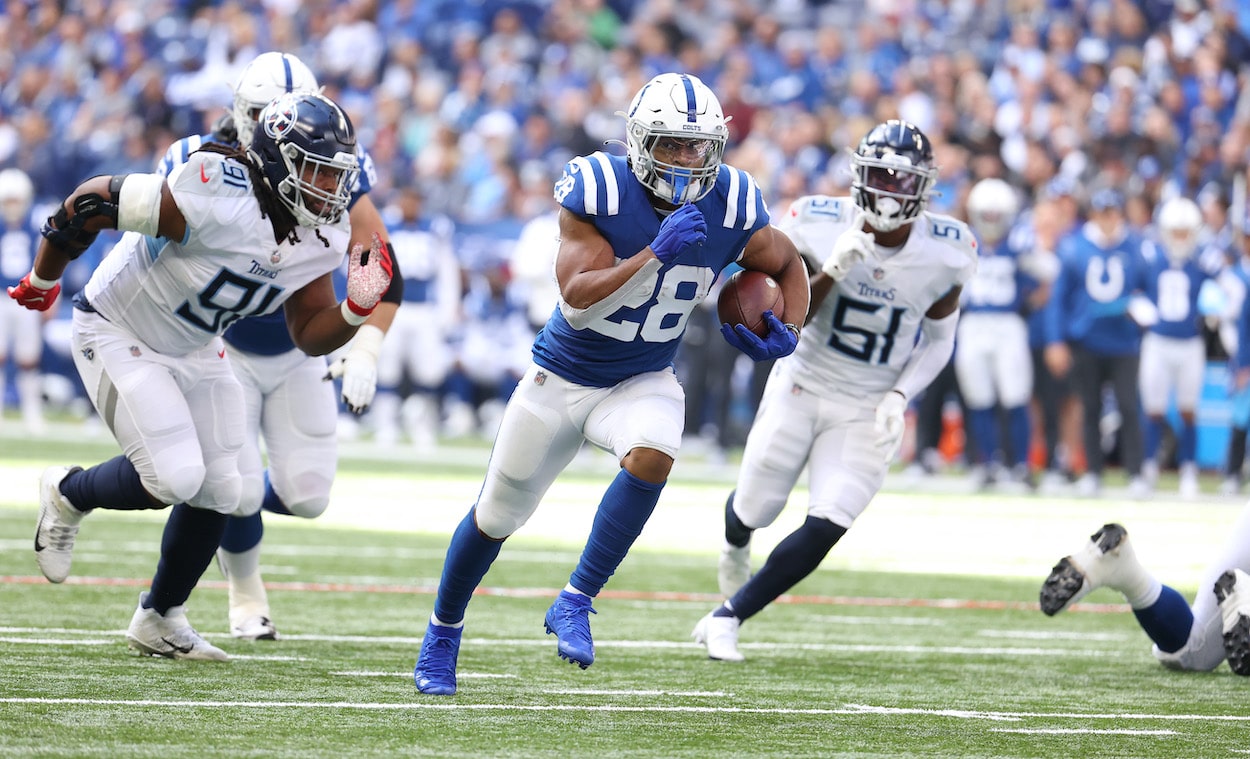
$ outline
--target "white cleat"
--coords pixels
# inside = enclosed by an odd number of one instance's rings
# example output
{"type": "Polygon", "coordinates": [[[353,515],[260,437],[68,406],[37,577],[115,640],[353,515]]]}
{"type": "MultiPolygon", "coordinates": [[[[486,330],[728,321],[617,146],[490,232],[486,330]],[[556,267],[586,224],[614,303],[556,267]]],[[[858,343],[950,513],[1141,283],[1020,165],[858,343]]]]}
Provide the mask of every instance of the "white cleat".
{"type": "Polygon", "coordinates": [[[1243,676],[1250,676],[1250,575],[1239,569],[1230,569],[1222,574],[1213,587],[1219,603],[1222,619],[1222,635],[1227,660],[1234,673],[1243,676]]]}
{"type": "MultiPolygon", "coordinates": [[[[216,554],[218,565],[228,584],[228,615],[232,637],[245,640],[278,640],[280,637],[273,623],[262,576],[258,570],[246,575],[233,571],[232,567],[241,561],[247,564],[247,553],[235,554],[218,547],[216,554]]],[[[253,551],[252,556],[254,561],[257,555],[253,551]]]]}
{"type": "Polygon", "coordinates": [[[52,583],[61,583],[69,576],[72,560],[72,553],[80,522],[86,513],[74,507],[59,489],[59,485],[72,470],[77,468],[54,466],[46,469],[40,477],[40,506],[39,519],[34,540],[34,548],[38,565],[43,575],[52,583]]]}
{"type": "Polygon", "coordinates": [[[1181,499],[1186,500],[1194,500],[1198,498],[1200,494],[1200,485],[1198,469],[1196,465],[1192,463],[1182,465],[1179,479],[1178,494],[1181,499]]]}
{"type": "Polygon", "coordinates": [[[1101,477],[1093,473],[1087,472],[1080,477],[1076,482],[1075,490],[1078,497],[1083,498],[1095,498],[1100,496],[1102,487],[1101,477]]]}
{"type": "Polygon", "coordinates": [[[1060,560],[1044,582],[1039,594],[1041,610],[1051,617],[1067,608],[1096,588],[1107,586],[1118,589],[1132,585],[1144,572],[1137,560],[1124,526],[1112,523],[1105,525],[1093,535],[1081,550],[1060,560]]]}
{"type": "Polygon", "coordinates": [[[1137,476],[1131,478],[1128,484],[1128,491],[1129,497],[1133,500],[1142,501],[1151,499],[1153,496],[1153,486],[1147,479],[1141,476],[1137,476]]]}
{"type": "Polygon", "coordinates": [[[258,615],[244,618],[236,622],[231,621],[231,633],[233,637],[244,640],[259,641],[257,640],[274,641],[281,639],[274,624],[268,616],[258,615]]]}
{"type": "Polygon", "coordinates": [[[229,661],[228,654],[204,640],[191,626],[187,620],[185,606],[171,607],[163,617],[153,609],[146,609],[141,606],[147,595],[146,591],[140,597],[140,603],[133,616],[127,631],[127,639],[129,647],[147,655],[178,659],[213,661],[229,661]]]}
{"type": "Polygon", "coordinates": [[[705,646],[710,659],[724,661],[742,661],[746,658],[738,651],[738,634],[740,623],[736,616],[716,617],[713,612],[709,612],[697,624],[691,634],[695,642],[705,646]]]}
{"type": "Polygon", "coordinates": [[[720,555],[718,565],[718,582],[720,592],[726,597],[733,596],[750,578],[750,544],[739,548],[725,541],[720,555]]]}

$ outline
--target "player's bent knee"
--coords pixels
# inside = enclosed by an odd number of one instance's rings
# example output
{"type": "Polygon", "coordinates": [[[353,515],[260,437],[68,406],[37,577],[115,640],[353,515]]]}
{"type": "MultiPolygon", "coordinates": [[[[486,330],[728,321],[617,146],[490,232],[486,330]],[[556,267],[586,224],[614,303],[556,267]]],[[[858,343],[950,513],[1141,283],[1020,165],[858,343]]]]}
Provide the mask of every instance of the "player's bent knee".
{"type": "Polygon", "coordinates": [[[155,482],[151,484],[145,482],[145,486],[154,498],[166,504],[177,504],[191,501],[200,492],[205,483],[206,467],[201,463],[189,463],[181,466],[161,468],[155,473],[155,482]]]}
{"type": "Polygon", "coordinates": [[[640,447],[632,449],[621,461],[622,467],[632,475],[646,482],[657,484],[665,482],[669,475],[673,464],[673,458],[661,451],[649,448],[640,447]]]}
{"type": "Polygon", "coordinates": [[[299,499],[284,503],[292,515],[303,518],[316,518],[323,514],[328,507],[330,498],[326,495],[303,499],[299,499]]]}

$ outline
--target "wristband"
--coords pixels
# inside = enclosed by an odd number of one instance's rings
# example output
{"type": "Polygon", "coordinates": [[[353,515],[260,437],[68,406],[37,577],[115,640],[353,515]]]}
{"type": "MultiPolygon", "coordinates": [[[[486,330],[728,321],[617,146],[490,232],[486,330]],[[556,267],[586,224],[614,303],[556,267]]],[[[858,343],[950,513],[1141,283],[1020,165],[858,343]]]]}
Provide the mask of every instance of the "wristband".
{"type": "Polygon", "coordinates": [[[369,314],[360,315],[356,313],[351,309],[347,300],[340,303],[341,315],[345,322],[352,326],[358,327],[363,324],[369,318],[369,314]]]}
{"type": "Polygon", "coordinates": [[[32,268],[28,275],[28,281],[32,286],[41,290],[49,290],[56,285],[59,280],[55,279],[51,280],[46,280],[38,276],[32,268]]]}

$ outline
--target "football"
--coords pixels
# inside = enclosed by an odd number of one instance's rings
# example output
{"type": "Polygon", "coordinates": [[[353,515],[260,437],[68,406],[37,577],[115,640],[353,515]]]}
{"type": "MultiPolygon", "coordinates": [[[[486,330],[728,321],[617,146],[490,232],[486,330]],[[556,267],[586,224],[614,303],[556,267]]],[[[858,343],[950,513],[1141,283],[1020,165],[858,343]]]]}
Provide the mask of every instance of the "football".
{"type": "Polygon", "coordinates": [[[741,270],[730,277],[722,289],[718,298],[718,314],[720,322],[733,325],[742,324],[758,336],[763,337],[768,334],[768,327],[762,312],[771,310],[777,318],[784,320],[784,299],[779,285],[773,278],[761,272],[746,270],[741,270]]]}

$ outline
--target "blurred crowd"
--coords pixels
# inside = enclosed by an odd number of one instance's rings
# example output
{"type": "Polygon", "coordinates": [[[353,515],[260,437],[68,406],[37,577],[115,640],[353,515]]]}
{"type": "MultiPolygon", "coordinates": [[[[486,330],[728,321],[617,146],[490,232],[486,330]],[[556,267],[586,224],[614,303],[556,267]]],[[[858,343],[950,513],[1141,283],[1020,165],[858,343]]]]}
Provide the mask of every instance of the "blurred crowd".
{"type": "MultiPolygon", "coordinates": [[[[980,178],[1001,177],[1021,198],[1020,226],[1041,222],[1044,242],[1059,208],[1070,230],[1086,210],[1087,190],[1096,180],[1122,189],[1129,225],[1149,236],[1157,206],[1176,195],[1196,200],[1204,215],[1203,246],[1232,266],[1240,260],[1250,146],[1250,3],[1237,0],[441,0],[259,0],[228,2],[184,0],[9,0],[0,19],[0,168],[19,168],[32,179],[39,207],[59,201],[86,175],[151,171],[169,144],[188,134],[204,134],[230,106],[233,82],[249,60],[268,49],[295,53],[314,70],[328,94],[345,107],[378,170],[372,199],[396,228],[423,217],[422,230],[437,229],[453,280],[438,321],[446,340],[448,374],[423,410],[383,404],[389,419],[364,420],[378,435],[433,440],[448,434],[487,433],[533,336],[554,304],[546,265],[551,247],[552,186],[567,160],[624,138],[622,110],[640,85],[664,70],[695,73],[717,93],[731,121],[727,162],[754,174],[775,216],[805,193],[849,194],[848,153],[873,124],[892,117],[912,121],[933,140],[941,176],[929,209],[965,218],[966,193],[980,178]],[[422,415],[440,422],[417,435],[411,421],[422,415]]],[[[741,443],[766,369],[737,362],[716,331],[712,299],[692,323],[680,363],[690,398],[686,430],[719,451],[741,443]]],[[[933,469],[942,403],[928,404],[913,455],[933,469]]],[[[410,378],[400,390],[401,402],[431,385],[429,378],[410,378]]],[[[48,326],[51,365],[64,341],[54,322],[48,326]]],[[[957,398],[957,389],[938,386],[932,395],[957,398]]]]}

